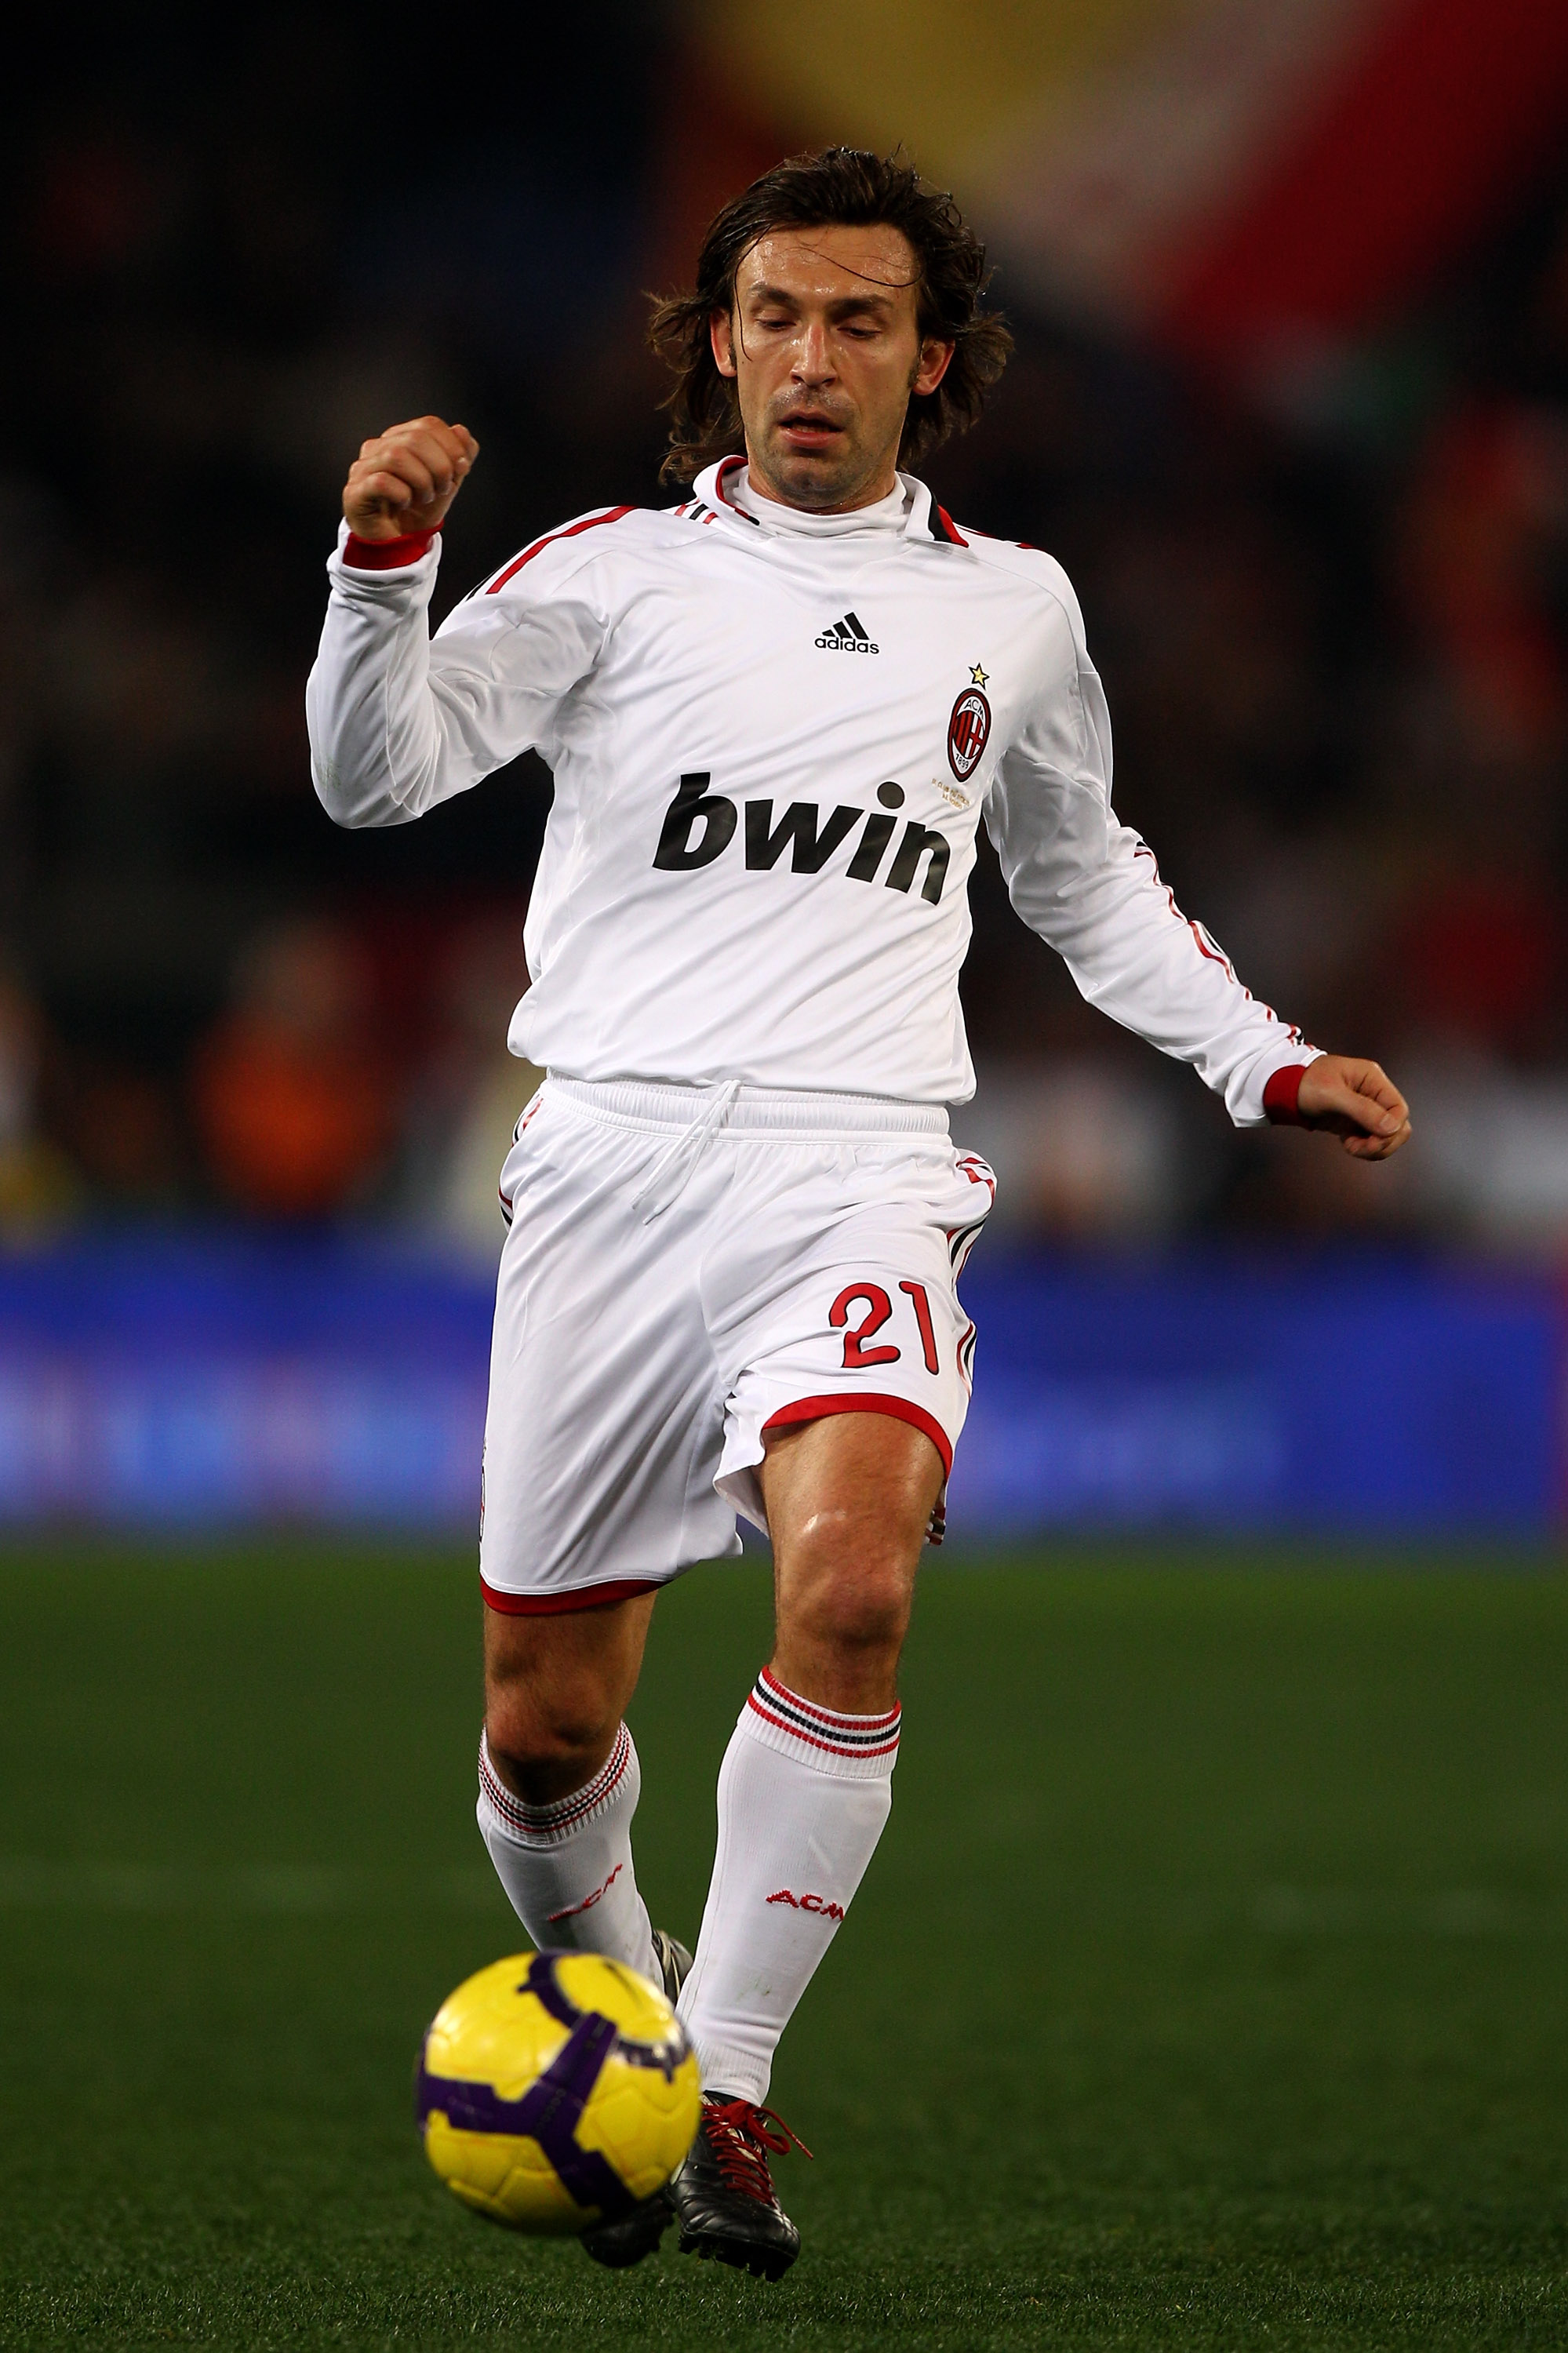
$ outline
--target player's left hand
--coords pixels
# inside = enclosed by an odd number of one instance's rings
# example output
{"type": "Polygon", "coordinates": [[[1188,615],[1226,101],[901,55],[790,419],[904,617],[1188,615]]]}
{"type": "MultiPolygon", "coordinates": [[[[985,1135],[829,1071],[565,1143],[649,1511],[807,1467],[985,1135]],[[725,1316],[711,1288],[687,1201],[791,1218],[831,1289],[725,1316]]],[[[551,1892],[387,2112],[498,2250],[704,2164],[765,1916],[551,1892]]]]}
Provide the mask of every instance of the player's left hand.
{"type": "Polygon", "coordinates": [[[1326,1053],[1307,1067],[1300,1083],[1297,1110],[1301,1124],[1340,1135],[1345,1151],[1359,1159],[1386,1160],[1407,1141],[1412,1131],[1405,1100],[1376,1062],[1326,1053]]]}

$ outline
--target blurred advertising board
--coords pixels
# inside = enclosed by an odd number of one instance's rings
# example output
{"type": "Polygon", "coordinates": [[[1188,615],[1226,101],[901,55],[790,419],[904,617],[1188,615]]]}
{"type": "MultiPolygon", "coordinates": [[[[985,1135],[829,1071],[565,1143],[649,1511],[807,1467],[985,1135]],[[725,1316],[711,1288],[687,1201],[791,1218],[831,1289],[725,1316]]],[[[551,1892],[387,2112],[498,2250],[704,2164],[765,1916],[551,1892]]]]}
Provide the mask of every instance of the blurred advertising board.
{"type": "Polygon", "coordinates": [[[0,1260],[0,1521],[67,1520],[127,1525],[301,1523],[458,1530],[476,1525],[493,1281],[460,1264],[338,1239],[181,1238],[138,1233],[0,1260]]]}
{"type": "Polygon", "coordinates": [[[1021,1535],[1042,1527],[1319,1531],[1344,1534],[1548,1533],[1561,1522],[1565,1303],[1548,1278],[1340,1253],[980,1262],[965,1279],[966,1302],[980,1328],[975,1402],[955,1467],[949,1514],[953,1527],[1021,1535]]]}
{"type": "MultiPolygon", "coordinates": [[[[1546,1276],[1355,1255],[1066,1257],[980,1253],[964,1278],[965,1303],[980,1328],[976,1395],[952,1482],[948,1520],[955,1543],[1014,1541],[1054,1530],[1546,1535],[1562,1524],[1566,1317],[1561,1290],[1546,1276]]],[[[293,1524],[464,1534],[476,1526],[492,1283],[486,1269],[374,1240],[128,1233],[0,1256],[0,1524],[186,1528],[293,1524]]]]}

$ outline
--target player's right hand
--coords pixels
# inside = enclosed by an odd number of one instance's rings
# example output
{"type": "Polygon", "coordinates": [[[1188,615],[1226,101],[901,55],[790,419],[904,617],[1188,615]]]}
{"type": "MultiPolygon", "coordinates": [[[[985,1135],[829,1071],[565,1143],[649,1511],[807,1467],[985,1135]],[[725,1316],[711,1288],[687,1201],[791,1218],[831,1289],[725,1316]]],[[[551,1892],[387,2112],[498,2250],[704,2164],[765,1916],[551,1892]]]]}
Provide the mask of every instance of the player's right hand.
{"type": "Polygon", "coordinates": [[[479,444],[464,426],[429,416],[394,426],[364,444],[349,472],[343,494],[343,511],[352,531],[363,541],[387,541],[402,535],[431,531],[441,522],[478,455],[479,444]]]}

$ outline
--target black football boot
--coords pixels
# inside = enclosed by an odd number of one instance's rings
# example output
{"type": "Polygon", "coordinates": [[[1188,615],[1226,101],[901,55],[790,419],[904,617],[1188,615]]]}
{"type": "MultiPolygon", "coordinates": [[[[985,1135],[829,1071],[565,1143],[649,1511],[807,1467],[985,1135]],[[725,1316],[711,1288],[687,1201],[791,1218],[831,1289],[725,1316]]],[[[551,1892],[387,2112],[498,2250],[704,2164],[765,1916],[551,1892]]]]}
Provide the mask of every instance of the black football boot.
{"type": "MultiPolygon", "coordinates": [[[[609,2268],[629,2267],[656,2251],[673,2216],[668,2189],[663,2188],[618,2218],[597,2224],[581,2234],[581,2243],[590,2257],[609,2268]]],[[[666,1931],[656,1929],[652,1932],[665,1993],[673,2007],[692,1966],[692,1954],[666,1931]]]]}
{"type": "Polygon", "coordinates": [[[660,1965],[663,1990],[673,2008],[677,2003],[680,1993],[693,1965],[693,1954],[666,1930],[655,1929],[652,1932],[656,1956],[660,1965]]]}
{"type": "Polygon", "coordinates": [[[810,2153],[777,2114],[746,2100],[705,2094],[702,2117],[691,2153],[672,2181],[669,2193],[680,2228],[680,2252],[720,2261],[775,2282],[781,2277],[800,2253],[800,2233],[779,2202],[769,2174],[768,2152],[783,2155],[793,2146],[810,2158],[810,2153]]]}

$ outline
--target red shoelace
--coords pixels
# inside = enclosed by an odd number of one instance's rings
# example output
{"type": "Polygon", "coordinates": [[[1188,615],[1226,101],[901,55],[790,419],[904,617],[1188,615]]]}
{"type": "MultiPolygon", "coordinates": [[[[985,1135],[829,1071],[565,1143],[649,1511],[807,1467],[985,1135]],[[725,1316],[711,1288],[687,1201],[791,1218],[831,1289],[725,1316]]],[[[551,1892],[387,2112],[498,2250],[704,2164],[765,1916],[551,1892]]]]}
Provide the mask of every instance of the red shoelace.
{"type": "Polygon", "coordinates": [[[769,2203],[774,2196],[767,2152],[783,2155],[792,2147],[810,2158],[812,2153],[776,2112],[739,2098],[704,2103],[704,2126],[725,2186],[741,2195],[769,2203]]]}

